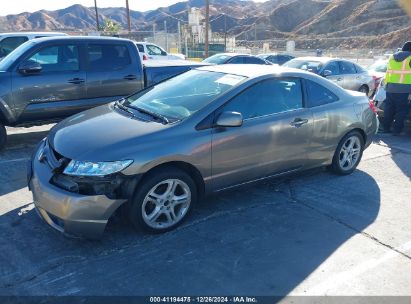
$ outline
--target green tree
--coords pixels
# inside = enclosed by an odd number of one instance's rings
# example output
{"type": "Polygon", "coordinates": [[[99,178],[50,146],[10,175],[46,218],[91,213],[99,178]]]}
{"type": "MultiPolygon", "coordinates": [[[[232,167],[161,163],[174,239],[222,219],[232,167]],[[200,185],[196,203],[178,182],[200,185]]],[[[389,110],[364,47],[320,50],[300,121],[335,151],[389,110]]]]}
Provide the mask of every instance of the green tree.
{"type": "Polygon", "coordinates": [[[121,27],[119,24],[110,19],[106,19],[104,22],[104,25],[103,25],[101,30],[106,34],[113,35],[118,34],[119,30],[120,32],[121,27]]]}

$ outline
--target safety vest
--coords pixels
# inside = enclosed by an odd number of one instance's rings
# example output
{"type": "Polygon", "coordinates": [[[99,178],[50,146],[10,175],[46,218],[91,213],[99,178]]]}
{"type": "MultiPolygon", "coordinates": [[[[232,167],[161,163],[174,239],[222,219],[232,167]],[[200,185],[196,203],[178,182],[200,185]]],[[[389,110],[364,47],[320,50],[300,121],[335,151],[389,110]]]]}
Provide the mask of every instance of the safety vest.
{"type": "Polygon", "coordinates": [[[411,84],[411,70],[410,66],[411,56],[400,62],[396,61],[393,56],[392,54],[389,59],[389,60],[386,73],[386,83],[403,84],[411,84]]]}

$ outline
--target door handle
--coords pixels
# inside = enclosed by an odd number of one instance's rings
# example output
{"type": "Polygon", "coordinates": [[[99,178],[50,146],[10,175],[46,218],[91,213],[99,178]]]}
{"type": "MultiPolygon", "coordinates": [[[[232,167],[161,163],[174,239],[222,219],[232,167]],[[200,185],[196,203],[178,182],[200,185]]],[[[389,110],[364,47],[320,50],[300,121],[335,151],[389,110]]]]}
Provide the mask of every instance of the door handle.
{"type": "Polygon", "coordinates": [[[343,78],[339,77],[338,76],[337,81],[342,81],[342,79],[343,78]]]}
{"type": "Polygon", "coordinates": [[[75,78],[68,80],[68,83],[76,84],[80,84],[85,82],[85,80],[80,78],[75,78]]]}
{"type": "Polygon", "coordinates": [[[135,75],[130,75],[132,74],[125,76],[122,78],[128,80],[133,80],[137,79],[137,76],[135,75]]]}
{"type": "Polygon", "coordinates": [[[307,119],[295,118],[297,119],[293,119],[295,120],[291,122],[290,125],[298,128],[307,123],[308,123],[308,119],[307,119]]]}

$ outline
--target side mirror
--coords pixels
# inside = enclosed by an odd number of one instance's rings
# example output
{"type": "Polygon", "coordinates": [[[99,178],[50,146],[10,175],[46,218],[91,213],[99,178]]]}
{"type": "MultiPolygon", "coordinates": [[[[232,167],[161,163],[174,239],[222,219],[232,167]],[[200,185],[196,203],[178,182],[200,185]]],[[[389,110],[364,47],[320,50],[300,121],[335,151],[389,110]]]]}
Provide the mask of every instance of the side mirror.
{"type": "Polygon", "coordinates": [[[167,56],[167,52],[163,51],[161,51],[161,55],[163,56],[167,56]]]}
{"type": "Polygon", "coordinates": [[[324,70],[322,74],[322,76],[327,77],[327,76],[331,76],[332,74],[333,73],[329,70],[324,70]]]}
{"type": "Polygon", "coordinates": [[[41,72],[42,68],[42,66],[38,63],[34,61],[30,60],[21,64],[18,69],[19,72],[25,75],[36,74],[41,72]]]}
{"type": "Polygon", "coordinates": [[[219,116],[216,121],[215,126],[220,127],[238,127],[242,126],[243,122],[243,118],[241,113],[235,112],[224,112],[219,115],[219,116]]]}

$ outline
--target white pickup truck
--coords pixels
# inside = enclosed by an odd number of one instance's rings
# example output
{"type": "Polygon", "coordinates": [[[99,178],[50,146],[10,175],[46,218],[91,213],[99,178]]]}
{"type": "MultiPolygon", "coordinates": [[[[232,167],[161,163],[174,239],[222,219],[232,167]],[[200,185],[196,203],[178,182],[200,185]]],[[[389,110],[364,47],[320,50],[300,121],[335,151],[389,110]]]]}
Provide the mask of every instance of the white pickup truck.
{"type": "Polygon", "coordinates": [[[136,42],[137,47],[142,61],[145,60],[185,60],[185,56],[182,54],[170,54],[168,53],[163,49],[159,46],[152,43],[146,42],[136,42]]]}

